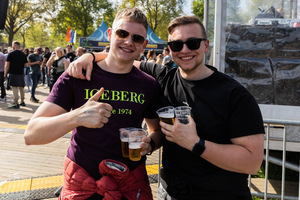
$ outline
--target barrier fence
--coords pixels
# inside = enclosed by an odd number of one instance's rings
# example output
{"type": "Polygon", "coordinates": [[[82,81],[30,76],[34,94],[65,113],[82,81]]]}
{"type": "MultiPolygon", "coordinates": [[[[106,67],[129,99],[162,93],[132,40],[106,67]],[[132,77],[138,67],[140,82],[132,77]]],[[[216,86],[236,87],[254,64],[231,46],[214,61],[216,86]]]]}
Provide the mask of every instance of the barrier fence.
{"type": "MultiPolygon", "coordinates": [[[[299,173],[300,164],[291,163],[286,161],[287,143],[287,137],[286,126],[295,126],[300,127],[300,121],[282,120],[272,120],[264,119],[264,123],[266,124],[265,147],[265,156],[264,154],[265,169],[264,192],[251,192],[252,196],[260,197],[266,200],[270,198],[274,199],[289,200],[300,200],[300,176],[298,182],[298,191],[293,192],[299,194],[295,195],[286,195],[286,189],[285,185],[286,181],[286,170],[287,168],[294,171],[299,173]],[[270,136],[271,134],[270,127],[275,125],[283,126],[282,135],[282,160],[279,159],[270,155],[270,142],[271,138],[270,136]],[[269,170],[269,162],[277,165],[282,166],[281,193],[279,194],[268,193],[269,170]]],[[[252,184],[251,175],[249,175],[249,180],[248,184],[250,188],[252,184]]]]}

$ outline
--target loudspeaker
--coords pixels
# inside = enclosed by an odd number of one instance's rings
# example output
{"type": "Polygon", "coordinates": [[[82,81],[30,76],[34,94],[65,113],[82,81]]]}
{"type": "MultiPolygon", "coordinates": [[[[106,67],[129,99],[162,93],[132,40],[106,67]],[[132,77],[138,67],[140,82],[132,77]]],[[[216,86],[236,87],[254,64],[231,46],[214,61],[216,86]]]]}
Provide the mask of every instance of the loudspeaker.
{"type": "Polygon", "coordinates": [[[9,0],[0,0],[0,29],[3,30],[5,26],[5,23],[7,15],[8,1],[9,0]]]}

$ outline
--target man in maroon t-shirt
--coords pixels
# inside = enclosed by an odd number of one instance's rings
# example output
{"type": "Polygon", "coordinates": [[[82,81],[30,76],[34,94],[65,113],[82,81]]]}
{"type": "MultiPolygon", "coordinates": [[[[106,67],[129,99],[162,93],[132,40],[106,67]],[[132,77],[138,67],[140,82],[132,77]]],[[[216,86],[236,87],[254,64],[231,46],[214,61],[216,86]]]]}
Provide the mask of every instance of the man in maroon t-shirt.
{"type": "MultiPolygon", "coordinates": [[[[156,145],[161,146],[160,141],[162,134],[160,130],[159,121],[155,112],[159,106],[159,86],[153,78],[133,66],[133,61],[145,48],[148,42],[146,39],[148,25],[147,20],[143,13],[137,8],[128,8],[118,12],[114,21],[112,29],[108,29],[108,37],[111,43],[111,48],[109,53],[107,59],[94,64],[94,73],[92,77],[92,81],[85,81],[71,77],[66,72],[60,76],[49,96],[46,100],[38,109],[29,122],[24,135],[26,145],[49,143],[61,137],[68,132],[73,130],[70,146],[67,153],[68,159],[75,163],[88,172],[90,176],[97,180],[101,178],[99,171],[99,163],[106,159],[112,159],[126,164],[131,172],[142,169],[143,173],[139,173],[138,177],[131,176],[130,179],[136,179],[128,185],[128,190],[121,194],[128,199],[133,199],[132,194],[136,199],[137,193],[140,193],[140,199],[152,199],[151,190],[145,168],[145,156],[139,161],[135,162],[122,157],[121,148],[121,143],[119,137],[119,128],[130,127],[141,127],[144,118],[146,122],[151,136],[143,139],[145,143],[141,144],[143,151],[143,155],[154,150],[156,145]],[[149,141],[153,141],[151,146],[149,141]]],[[[101,195],[95,194],[88,198],[101,199],[101,195]]],[[[77,195],[77,191],[73,191],[73,195],[77,195]]],[[[65,180],[63,191],[66,186],[66,178],[65,180]]]]}

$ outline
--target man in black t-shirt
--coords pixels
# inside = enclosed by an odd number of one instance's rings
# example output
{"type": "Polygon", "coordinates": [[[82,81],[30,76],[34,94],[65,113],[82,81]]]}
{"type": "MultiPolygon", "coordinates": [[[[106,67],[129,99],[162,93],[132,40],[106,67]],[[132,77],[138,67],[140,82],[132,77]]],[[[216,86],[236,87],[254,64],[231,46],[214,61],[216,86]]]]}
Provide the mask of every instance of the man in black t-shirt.
{"type": "MultiPolygon", "coordinates": [[[[196,200],[200,199],[209,200],[251,200],[251,195],[247,183],[248,174],[255,174],[259,169],[263,160],[264,148],[264,127],[260,110],[253,96],[239,83],[227,75],[217,71],[215,67],[205,65],[204,58],[209,49],[209,42],[203,25],[197,16],[182,16],[171,21],[168,27],[169,38],[168,43],[172,57],[178,68],[173,68],[152,63],[139,62],[140,69],[154,77],[163,89],[162,99],[165,106],[180,106],[188,104],[193,110],[188,124],[181,124],[176,117],[174,125],[160,122],[165,138],[163,150],[161,177],[160,185],[158,189],[158,200],[169,199],[173,200],[180,199],[196,200]]],[[[84,55],[68,67],[69,75],[90,80],[90,73],[92,69],[92,55],[84,55]],[[87,74],[83,77],[81,68],[86,69],[87,74]]],[[[103,57],[103,53],[95,53],[96,62],[103,57]]]]}
{"type": "Polygon", "coordinates": [[[13,96],[13,104],[8,107],[18,109],[20,105],[25,107],[24,98],[25,100],[24,89],[25,85],[24,76],[24,68],[27,61],[26,55],[20,50],[20,44],[18,41],[14,41],[12,44],[14,51],[13,51],[8,54],[5,66],[4,77],[7,77],[8,72],[10,77],[9,80],[11,88],[12,86],[13,96]],[[19,97],[18,90],[19,90],[21,98],[21,101],[19,105],[19,97]]]}
{"type": "Polygon", "coordinates": [[[46,65],[46,64],[49,59],[51,55],[51,53],[48,47],[45,47],[44,54],[42,56],[43,60],[42,65],[43,81],[43,85],[45,82],[44,78],[45,79],[46,77],[47,85],[44,89],[49,88],[50,84],[50,78],[48,74],[48,69],[46,65]]]}
{"type": "Polygon", "coordinates": [[[70,63],[73,61],[76,56],[72,51],[72,45],[68,44],[67,43],[66,50],[66,57],[69,59],[70,63]]]}

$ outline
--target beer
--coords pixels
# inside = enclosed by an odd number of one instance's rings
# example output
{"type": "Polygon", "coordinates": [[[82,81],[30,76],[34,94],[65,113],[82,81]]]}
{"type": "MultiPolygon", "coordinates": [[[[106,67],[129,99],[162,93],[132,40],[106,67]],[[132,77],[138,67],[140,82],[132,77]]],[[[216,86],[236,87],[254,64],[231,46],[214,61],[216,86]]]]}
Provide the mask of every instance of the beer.
{"type": "Polygon", "coordinates": [[[137,142],[131,142],[129,145],[129,159],[133,161],[139,161],[141,158],[140,151],[141,153],[142,149],[140,146],[141,143],[140,142],[136,143],[137,142]]]}
{"type": "Polygon", "coordinates": [[[128,138],[121,138],[121,143],[122,153],[123,157],[124,157],[128,158],[129,156],[129,147],[128,138]]]}
{"type": "Polygon", "coordinates": [[[161,121],[163,121],[165,123],[172,125],[174,124],[174,113],[160,113],[159,117],[161,121]]]}

